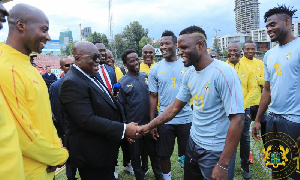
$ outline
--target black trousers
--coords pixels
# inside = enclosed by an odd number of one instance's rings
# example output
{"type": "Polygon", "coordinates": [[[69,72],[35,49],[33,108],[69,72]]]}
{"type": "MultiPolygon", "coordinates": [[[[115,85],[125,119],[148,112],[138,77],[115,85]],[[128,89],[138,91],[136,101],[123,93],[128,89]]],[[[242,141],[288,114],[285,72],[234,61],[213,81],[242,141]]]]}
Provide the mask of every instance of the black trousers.
{"type": "Polygon", "coordinates": [[[162,180],[162,172],[160,164],[160,159],[157,153],[156,148],[156,141],[152,138],[150,132],[146,135],[139,139],[137,139],[131,144],[129,144],[130,153],[132,166],[137,180],[144,180],[145,178],[145,174],[142,168],[141,163],[141,157],[143,153],[144,152],[148,154],[150,158],[151,162],[151,165],[156,179],[158,180],[162,180]]]}
{"type": "Polygon", "coordinates": [[[82,180],[115,180],[114,175],[114,166],[110,167],[94,168],[78,168],[79,173],[82,180]]]}

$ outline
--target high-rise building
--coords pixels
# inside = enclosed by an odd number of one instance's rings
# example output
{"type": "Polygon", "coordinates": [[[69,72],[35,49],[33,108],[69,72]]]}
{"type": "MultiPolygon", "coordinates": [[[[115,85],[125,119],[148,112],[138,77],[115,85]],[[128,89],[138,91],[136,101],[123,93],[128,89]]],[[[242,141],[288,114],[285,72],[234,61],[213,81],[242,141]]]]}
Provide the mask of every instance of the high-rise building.
{"type": "Polygon", "coordinates": [[[65,30],[61,32],[60,33],[59,40],[61,45],[62,44],[68,44],[73,42],[72,31],[71,32],[68,28],[67,30],[65,30]]]}
{"type": "Polygon", "coordinates": [[[86,39],[91,33],[92,35],[92,32],[91,27],[85,27],[82,31],[81,29],[81,34],[83,39],[86,39]]]}
{"type": "Polygon", "coordinates": [[[292,25],[292,30],[294,34],[295,35],[293,36],[300,37],[300,22],[293,22],[292,25]]]}
{"type": "Polygon", "coordinates": [[[235,7],[234,11],[235,13],[236,31],[237,33],[241,33],[250,34],[251,32],[251,30],[255,30],[259,28],[259,4],[258,0],[235,0],[235,7]]]}

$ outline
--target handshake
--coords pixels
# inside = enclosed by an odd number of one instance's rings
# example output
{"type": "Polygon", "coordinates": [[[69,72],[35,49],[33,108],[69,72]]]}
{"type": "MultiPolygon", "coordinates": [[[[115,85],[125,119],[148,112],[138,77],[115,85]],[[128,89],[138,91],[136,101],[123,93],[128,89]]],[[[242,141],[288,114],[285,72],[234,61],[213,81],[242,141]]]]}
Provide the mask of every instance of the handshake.
{"type": "Polygon", "coordinates": [[[126,124],[126,129],[125,133],[126,137],[131,138],[129,139],[134,139],[141,138],[143,134],[144,135],[148,133],[151,130],[150,123],[145,125],[140,126],[139,127],[137,123],[132,122],[128,124],[126,124]]]}

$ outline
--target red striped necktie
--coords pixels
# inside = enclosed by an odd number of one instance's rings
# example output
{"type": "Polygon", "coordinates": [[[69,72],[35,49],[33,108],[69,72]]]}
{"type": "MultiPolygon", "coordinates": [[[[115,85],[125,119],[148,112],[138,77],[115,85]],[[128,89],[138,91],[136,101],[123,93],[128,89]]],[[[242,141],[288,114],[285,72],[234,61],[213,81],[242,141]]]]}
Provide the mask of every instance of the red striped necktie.
{"type": "Polygon", "coordinates": [[[101,67],[103,76],[105,80],[107,87],[110,92],[112,92],[112,90],[111,86],[107,77],[104,69],[102,65],[101,67]]]}

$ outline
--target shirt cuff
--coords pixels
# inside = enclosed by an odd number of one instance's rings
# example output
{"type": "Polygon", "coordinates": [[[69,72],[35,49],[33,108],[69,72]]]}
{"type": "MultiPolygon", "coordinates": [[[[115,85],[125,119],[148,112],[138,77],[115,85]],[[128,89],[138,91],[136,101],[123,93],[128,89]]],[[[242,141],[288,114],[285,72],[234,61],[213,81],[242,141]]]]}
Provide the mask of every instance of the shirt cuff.
{"type": "Polygon", "coordinates": [[[125,134],[126,130],[126,124],[124,122],[124,127],[123,134],[121,139],[124,139],[125,134]]]}

